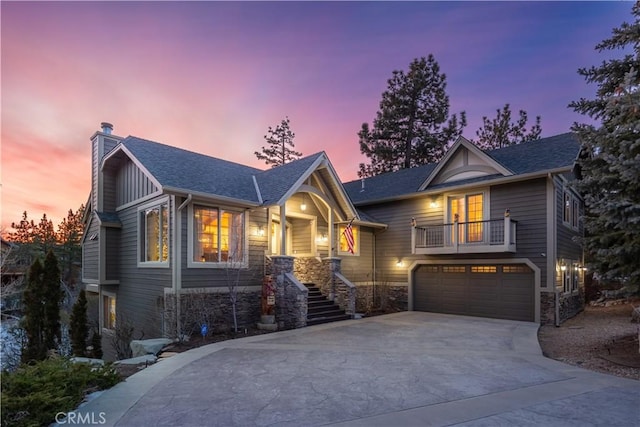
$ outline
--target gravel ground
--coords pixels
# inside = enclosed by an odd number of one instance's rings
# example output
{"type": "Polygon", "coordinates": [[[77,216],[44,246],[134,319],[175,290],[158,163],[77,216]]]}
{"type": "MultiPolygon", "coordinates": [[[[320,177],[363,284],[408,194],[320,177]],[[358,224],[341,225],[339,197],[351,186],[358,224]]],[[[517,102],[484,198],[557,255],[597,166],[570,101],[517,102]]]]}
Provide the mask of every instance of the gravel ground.
{"type": "Polygon", "coordinates": [[[541,326],[538,333],[539,341],[544,355],[553,359],[592,370],[622,377],[640,380],[640,358],[638,338],[638,332],[640,324],[631,322],[631,313],[634,306],[640,306],[640,298],[632,301],[621,301],[608,307],[596,306],[587,306],[583,312],[565,322],[559,327],[548,325],[541,326]]]}

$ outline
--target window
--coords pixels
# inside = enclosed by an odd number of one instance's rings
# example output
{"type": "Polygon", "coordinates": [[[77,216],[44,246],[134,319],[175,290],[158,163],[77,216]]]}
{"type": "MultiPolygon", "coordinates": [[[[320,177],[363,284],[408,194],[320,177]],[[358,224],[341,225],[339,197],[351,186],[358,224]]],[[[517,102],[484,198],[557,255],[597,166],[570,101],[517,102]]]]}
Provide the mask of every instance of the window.
{"type": "Polygon", "coordinates": [[[115,329],[116,325],[116,298],[113,296],[109,296],[105,295],[103,298],[103,306],[104,328],[109,329],[115,329]]]}
{"type": "Polygon", "coordinates": [[[245,263],[244,243],[245,239],[244,228],[244,213],[224,210],[218,208],[202,206],[195,206],[193,210],[192,223],[192,232],[191,259],[192,263],[200,263],[205,265],[209,263],[241,264],[245,263]]]}
{"type": "Polygon", "coordinates": [[[578,290],[580,281],[580,275],[581,269],[579,263],[575,261],[569,260],[560,260],[560,264],[561,276],[563,292],[568,293],[573,292],[578,290]]]}
{"type": "Polygon", "coordinates": [[[529,267],[516,265],[514,266],[509,266],[505,265],[504,267],[503,265],[503,273],[529,273],[530,271],[529,267]]]}
{"type": "MultiPolygon", "coordinates": [[[[340,255],[352,255],[349,251],[348,246],[347,239],[345,235],[347,224],[342,224],[338,226],[339,238],[339,251],[338,251],[340,255]]],[[[351,228],[353,235],[354,246],[353,249],[353,255],[360,255],[359,254],[359,227],[352,224],[351,228]]]]}
{"type": "Polygon", "coordinates": [[[563,223],[567,226],[572,228],[577,231],[579,227],[580,213],[580,203],[578,199],[567,191],[565,190],[563,194],[563,223]]]}
{"type": "MultiPolygon", "coordinates": [[[[478,243],[483,241],[484,222],[483,224],[485,207],[483,192],[469,195],[451,196],[448,200],[448,215],[447,222],[451,224],[457,220],[460,224],[458,228],[458,239],[460,243],[478,243]]],[[[455,244],[455,234],[452,229],[450,240],[455,244]]]]}
{"type": "Polygon", "coordinates": [[[497,267],[495,266],[471,266],[471,272],[474,273],[496,273],[497,271],[497,267]]]}
{"type": "Polygon", "coordinates": [[[569,224],[570,224],[571,220],[571,195],[567,192],[565,190],[564,194],[563,217],[563,222],[569,224]]]}
{"type": "Polygon", "coordinates": [[[464,266],[443,266],[442,268],[442,272],[445,273],[465,273],[466,271],[466,267],[464,266]]]}
{"type": "Polygon", "coordinates": [[[140,210],[140,229],[141,233],[140,244],[140,262],[147,263],[166,263],[168,260],[169,249],[168,202],[162,204],[148,207],[140,210]]]}

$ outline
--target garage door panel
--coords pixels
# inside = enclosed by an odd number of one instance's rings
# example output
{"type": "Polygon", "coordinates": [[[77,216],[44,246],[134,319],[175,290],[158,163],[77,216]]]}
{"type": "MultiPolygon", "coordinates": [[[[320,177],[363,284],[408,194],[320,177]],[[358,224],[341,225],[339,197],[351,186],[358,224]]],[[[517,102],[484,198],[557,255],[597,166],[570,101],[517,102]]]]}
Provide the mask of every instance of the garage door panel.
{"type": "Polygon", "coordinates": [[[418,267],[414,275],[414,309],[418,310],[444,313],[507,319],[533,321],[535,300],[533,271],[525,265],[496,265],[483,266],[440,266],[430,265],[426,268],[418,267]]]}

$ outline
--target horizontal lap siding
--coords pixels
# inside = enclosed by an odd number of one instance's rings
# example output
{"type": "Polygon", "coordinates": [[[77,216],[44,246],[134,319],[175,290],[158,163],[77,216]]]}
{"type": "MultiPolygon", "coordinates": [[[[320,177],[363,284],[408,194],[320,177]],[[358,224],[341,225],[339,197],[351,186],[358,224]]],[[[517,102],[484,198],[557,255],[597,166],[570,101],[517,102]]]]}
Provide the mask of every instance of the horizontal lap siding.
{"type": "MultiPolygon", "coordinates": [[[[582,260],[582,250],[580,245],[573,240],[582,235],[579,230],[575,230],[570,226],[563,224],[564,193],[562,185],[558,183],[556,191],[556,206],[559,208],[556,210],[557,238],[557,257],[562,258],[576,260],[582,260]]],[[[580,201],[580,215],[582,212],[582,204],[580,201]]]]}
{"type": "MultiPolygon", "coordinates": [[[[161,317],[158,304],[164,293],[164,289],[172,286],[170,268],[141,268],[137,266],[138,252],[138,230],[139,224],[137,207],[135,206],[120,211],[119,216],[122,223],[122,228],[120,238],[120,283],[117,288],[117,312],[124,314],[136,327],[135,337],[138,338],[140,333],[144,332],[146,338],[159,335],[161,324],[161,317]]],[[[168,212],[172,212],[171,205],[168,212]]],[[[172,242],[171,235],[168,242],[172,242]]],[[[174,218],[170,218],[171,223],[174,218]]]]}
{"type": "Polygon", "coordinates": [[[376,281],[381,282],[399,282],[404,283],[408,282],[407,268],[414,259],[423,259],[424,257],[411,254],[411,220],[414,216],[418,225],[441,224],[443,219],[442,198],[440,198],[436,208],[430,208],[431,197],[420,198],[387,203],[383,205],[361,207],[362,210],[380,222],[388,225],[388,229],[377,232],[376,237],[376,281]],[[398,260],[403,260],[404,267],[396,267],[398,260]]]}
{"type": "Polygon", "coordinates": [[[511,219],[517,221],[517,226],[516,234],[517,238],[516,245],[517,252],[513,254],[493,254],[501,258],[528,258],[541,269],[541,286],[546,287],[546,257],[541,254],[547,253],[547,225],[546,202],[546,179],[541,178],[534,180],[491,187],[491,195],[490,206],[492,219],[498,219],[504,216],[505,209],[509,209],[511,219]]]}
{"type": "Polygon", "coordinates": [[[84,279],[98,280],[99,252],[99,239],[90,240],[89,237],[95,234],[98,235],[99,229],[98,221],[92,216],[88,230],[86,232],[85,241],[82,248],[83,262],[82,266],[83,276],[84,279]]]}
{"type": "Polygon", "coordinates": [[[344,276],[349,280],[353,282],[367,282],[373,280],[373,229],[365,227],[360,227],[360,250],[359,255],[354,256],[348,255],[341,255],[341,270],[344,276]]]}
{"type": "Polygon", "coordinates": [[[121,228],[106,228],[105,232],[106,242],[106,255],[105,275],[106,280],[118,280],[120,277],[120,236],[121,228]]]}

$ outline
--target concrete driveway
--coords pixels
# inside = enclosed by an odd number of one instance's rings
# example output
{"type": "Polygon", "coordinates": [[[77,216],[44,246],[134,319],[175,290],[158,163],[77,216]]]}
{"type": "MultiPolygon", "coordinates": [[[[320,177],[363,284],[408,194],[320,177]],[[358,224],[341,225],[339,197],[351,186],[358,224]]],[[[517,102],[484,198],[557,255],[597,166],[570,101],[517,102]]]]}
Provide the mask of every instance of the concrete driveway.
{"type": "Polygon", "coordinates": [[[414,312],[403,313],[335,323],[229,341],[203,347],[169,358],[136,374],[78,410],[79,414],[93,413],[94,419],[101,413],[107,425],[130,426],[309,426],[328,425],[351,426],[434,426],[451,425],[474,426],[623,426],[640,425],[640,382],[591,372],[542,357],[537,340],[538,325],[531,323],[414,312]]]}

